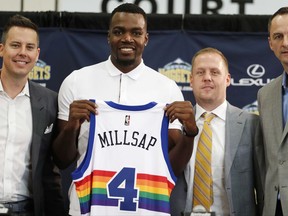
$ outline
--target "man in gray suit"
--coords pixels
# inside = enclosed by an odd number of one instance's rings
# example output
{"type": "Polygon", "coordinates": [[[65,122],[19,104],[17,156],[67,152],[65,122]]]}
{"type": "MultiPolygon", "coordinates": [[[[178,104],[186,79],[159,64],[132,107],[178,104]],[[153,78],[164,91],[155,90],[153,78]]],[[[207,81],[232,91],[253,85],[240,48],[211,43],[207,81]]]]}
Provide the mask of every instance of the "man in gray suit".
{"type": "Polygon", "coordinates": [[[284,70],[281,75],[260,89],[258,93],[258,103],[262,129],[264,137],[265,152],[266,158],[266,173],[265,188],[264,192],[265,196],[264,209],[263,215],[288,215],[288,135],[288,127],[287,123],[288,109],[288,86],[287,82],[288,64],[288,7],[283,7],[273,14],[269,20],[268,25],[269,36],[268,39],[270,47],[283,66],[284,70]]]}
{"type": "Polygon", "coordinates": [[[53,127],[56,121],[57,115],[57,93],[28,80],[29,73],[38,59],[40,50],[39,45],[39,38],[38,27],[28,19],[19,15],[11,17],[3,30],[2,38],[0,46],[0,55],[3,59],[2,68],[0,72],[0,168],[0,199],[1,213],[6,213],[10,215],[33,216],[64,216],[64,205],[59,171],[55,167],[50,152],[51,144],[53,137],[53,127]]]}
{"type": "Polygon", "coordinates": [[[182,177],[177,181],[176,186],[172,193],[171,200],[171,212],[173,216],[180,216],[182,212],[188,212],[195,211],[193,204],[195,197],[193,196],[194,176],[197,148],[204,121],[202,115],[204,113],[212,113],[216,115],[210,123],[212,131],[212,153],[211,160],[213,197],[212,204],[208,210],[222,216],[224,215],[247,216],[260,215],[262,211],[263,194],[262,190],[263,178],[261,179],[259,168],[264,166],[263,159],[263,148],[261,140],[260,122],[258,116],[244,111],[229,104],[226,100],[226,90],[230,83],[230,75],[228,69],[228,63],[226,58],[219,50],[212,48],[204,48],[196,53],[192,60],[192,70],[190,81],[196,102],[195,111],[195,117],[196,123],[199,129],[199,134],[195,137],[192,157],[184,172],[182,177]]]}

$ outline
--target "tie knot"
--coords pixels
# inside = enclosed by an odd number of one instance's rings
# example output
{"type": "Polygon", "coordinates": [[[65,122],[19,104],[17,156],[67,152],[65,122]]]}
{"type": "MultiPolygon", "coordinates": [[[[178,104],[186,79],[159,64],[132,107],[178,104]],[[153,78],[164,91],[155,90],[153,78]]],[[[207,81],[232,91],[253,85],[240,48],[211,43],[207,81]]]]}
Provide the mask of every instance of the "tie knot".
{"type": "Polygon", "coordinates": [[[212,113],[208,113],[206,112],[202,114],[202,117],[205,119],[203,120],[209,123],[212,121],[212,120],[216,115],[212,113]]]}

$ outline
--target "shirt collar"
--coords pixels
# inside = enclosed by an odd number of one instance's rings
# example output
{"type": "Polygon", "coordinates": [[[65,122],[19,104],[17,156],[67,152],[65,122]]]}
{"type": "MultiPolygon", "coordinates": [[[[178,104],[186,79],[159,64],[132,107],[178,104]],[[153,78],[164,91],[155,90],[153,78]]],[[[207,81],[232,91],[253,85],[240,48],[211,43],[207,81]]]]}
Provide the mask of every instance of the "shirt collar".
{"type": "Polygon", "coordinates": [[[286,72],[284,70],[283,74],[282,85],[283,89],[287,89],[288,88],[287,83],[287,76],[288,76],[286,72]]]}
{"type": "Polygon", "coordinates": [[[143,59],[142,59],[140,64],[134,69],[131,71],[127,73],[124,73],[119,70],[119,69],[114,66],[111,60],[111,56],[109,56],[109,58],[106,65],[107,65],[108,69],[108,73],[112,76],[119,76],[120,74],[125,75],[131,78],[132,79],[136,80],[140,77],[141,73],[143,73],[145,66],[143,59]]]}
{"type": "Polygon", "coordinates": [[[22,91],[22,95],[23,94],[27,96],[30,97],[29,84],[29,82],[27,81],[22,91]]]}
{"type": "Polygon", "coordinates": [[[4,92],[4,89],[3,88],[1,78],[0,80],[0,92],[4,92]]]}
{"type": "Polygon", "coordinates": [[[204,112],[212,113],[216,115],[216,116],[224,121],[226,120],[227,103],[226,99],[223,103],[216,108],[210,112],[207,111],[199,105],[197,103],[196,105],[196,109],[195,120],[198,121],[201,116],[204,112]]]}
{"type": "MultiPolygon", "coordinates": [[[[27,81],[23,89],[19,94],[20,95],[25,95],[29,97],[30,97],[29,86],[29,85],[28,81],[27,81]]],[[[5,92],[3,87],[1,79],[0,80],[0,92],[5,92]]]]}

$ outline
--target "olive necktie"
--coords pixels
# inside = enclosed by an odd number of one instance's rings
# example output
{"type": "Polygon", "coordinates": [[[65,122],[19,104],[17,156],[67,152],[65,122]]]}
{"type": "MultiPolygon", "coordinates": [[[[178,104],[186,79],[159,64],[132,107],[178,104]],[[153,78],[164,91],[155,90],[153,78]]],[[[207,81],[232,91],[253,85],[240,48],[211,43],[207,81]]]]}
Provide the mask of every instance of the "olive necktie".
{"type": "Polygon", "coordinates": [[[210,211],[210,208],[213,202],[213,185],[211,169],[211,164],[212,142],[212,131],[210,127],[210,121],[216,116],[213,114],[207,114],[206,112],[200,116],[204,118],[204,123],[202,131],[199,140],[196,154],[195,171],[194,177],[193,196],[193,207],[198,205],[202,205],[206,210],[206,211],[210,211]]]}

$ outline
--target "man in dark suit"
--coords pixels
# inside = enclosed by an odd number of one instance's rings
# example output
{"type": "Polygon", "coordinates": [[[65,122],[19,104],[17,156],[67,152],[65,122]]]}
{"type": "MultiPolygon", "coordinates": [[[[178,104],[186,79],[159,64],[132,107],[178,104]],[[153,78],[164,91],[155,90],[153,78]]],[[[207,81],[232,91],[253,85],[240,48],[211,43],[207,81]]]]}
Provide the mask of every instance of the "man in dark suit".
{"type": "MultiPolygon", "coordinates": [[[[212,170],[208,184],[212,195],[205,193],[209,200],[209,204],[206,208],[207,212],[213,211],[218,215],[224,216],[228,215],[243,216],[261,215],[263,202],[263,194],[262,187],[264,179],[260,174],[260,167],[265,170],[264,163],[263,148],[261,137],[260,123],[257,115],[246,112],[230,104],[226,99],[226,90],[230,83],[230,74],[228,70],[228,62],[224,55],[219,50],[212,48],[204,48],[196,53],[192,60],[191,85],[196,102],[195,111],[195,117],[196,123],[199,129],[199,135],[195,137],[194,142],[193,154],[182,177],[177,182],[171,197],[171,207],[173,216],[180,216],[182,212],[190,212],[194,209],[196,205],[204,205],[201,198],[194,196],[199,192],[199,188],[195,187],[199,180],[195,181],[196,171],[196,157],[198,142],[200,138],[204,123],[203,113],[214,114],[215,116],[210,123],[210,127],[212,131],[212,151],[210,166],[212,170]],[[195,200],[199,201],[195,206],[195,200]]],[[[207,156],[203,158],[207,161],[207,156]]],[[[199,164],[205,164],[203,161],[199,164]]],[[[209,169],[205,167],[206,171],[209,169]]]]}
{"type": "Polygon", "coordinates": [[[50,152],[50,148],[53,137],[54,126],[57,115],[57,93],[28,80],[29,73],[38,59],[40,51],[38,27],[31,20],[19,15],[11,17],[3,30],[2,38],[0,46],[0,55],[3,59],[3,63],[0,75],[0,147],[1,151],[0,156],[0,200],[1,212],[6,211],[11,215],[34,216],[48,216],[64,215],[64,204],[62,194],[60,176],[59,172],[55,167],[50,152]]]}

